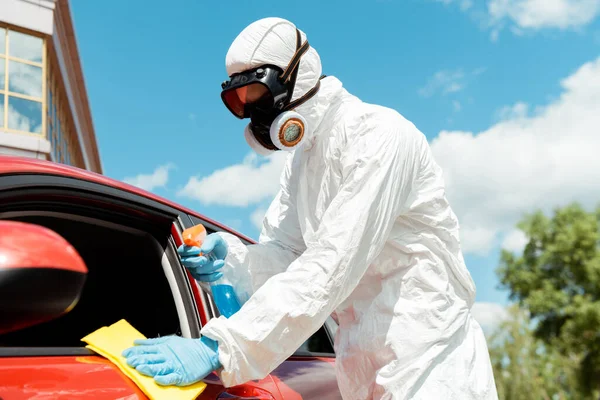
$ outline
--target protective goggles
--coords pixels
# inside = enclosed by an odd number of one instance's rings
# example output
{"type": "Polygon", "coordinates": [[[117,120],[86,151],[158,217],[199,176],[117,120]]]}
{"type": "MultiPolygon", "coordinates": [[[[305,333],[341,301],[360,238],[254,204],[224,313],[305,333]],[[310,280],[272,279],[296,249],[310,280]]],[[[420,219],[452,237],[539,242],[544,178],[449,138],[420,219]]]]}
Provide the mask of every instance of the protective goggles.
{"type": "Polygon", "coordinates": [[[296,51],[285,71],[273,65],[265,65],[257,68],[232,75],[229,80],[222,83],[222,90],[221,97],[224,103],[233,115],[240,119],[249,118],[252,109],[273,110],[283,111],[297,106],[296,101],[290,102],[295,84],[301,57],[309,48],[308,41],[301,43],[301,33],[296,29],[296,36],[297,42],[296,51]]]}
{"type": "Polygon", "coordinates": [[[282,70],[277,67],[269,65],[265,65],[255,69],[232,75],[230,80],[223,83],[221,97],[224,103],[231,113],[240,119],[249,118],[251,109],[258,108],[266,110],[273,109],[282,109],[286,101],[291,95],[289,85],[281,81],[282,70]]]}

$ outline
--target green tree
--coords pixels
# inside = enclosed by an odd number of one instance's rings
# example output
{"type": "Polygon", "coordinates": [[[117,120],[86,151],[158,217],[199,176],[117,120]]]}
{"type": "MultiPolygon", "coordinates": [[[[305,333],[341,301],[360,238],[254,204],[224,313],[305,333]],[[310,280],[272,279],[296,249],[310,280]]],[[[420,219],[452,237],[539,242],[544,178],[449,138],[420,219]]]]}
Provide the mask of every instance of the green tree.
{"type": "Polygon", "coordinates": [[[584,400],[588,397],[578,392],[577,369],[580,359],[575,356],[565,356],[555,349],[544,345],[543,341],[535,337],[527,311],[515,305],[510,309],[509,317],[489,339],[489,347],[499,399],[504,400],[584,400]]]}
{"type": "Polygon", "coordinates": [[[579,354],[578,377],[583,391],[590,399],[600,387],[600,235],[599,231],[600,209],[595,212],[588,212],[576,203],[556,210],[551,218],[539,211],[524,218],[518,225],[528,238],[528,242],[522,254],[518,255],[503,250],[498,273],[503,287],[509,289],[511,299],[517,301],[520,306],[528,311],[535,324],[534,333],[547,347],[566,355],[579,354]]]}

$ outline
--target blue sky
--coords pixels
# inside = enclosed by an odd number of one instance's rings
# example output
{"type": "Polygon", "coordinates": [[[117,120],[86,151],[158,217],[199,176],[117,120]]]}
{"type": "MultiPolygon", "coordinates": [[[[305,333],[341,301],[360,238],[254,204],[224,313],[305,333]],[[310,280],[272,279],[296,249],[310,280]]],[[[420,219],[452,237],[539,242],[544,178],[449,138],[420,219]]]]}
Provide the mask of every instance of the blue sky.
{"type": "Polygon", "coordinates": [[[274,2],[270,1],[207,2],[194,0],[183,1],[117,0],[99,2],[71,1],[75,26],[105,174],[116,179],[126,180],[195,209],[257,239],[256,222],[274,194],[280,161],[254,159],[242,136],[245,122],[234,119],[220,101],[220,83],[226,78],[224,60],[231,41],[248,23],[266,16],[287,17],[303,30],[322,58],[324,73],[338,77],[349,91],[366,101],[392,107],[414,122],[426,135],[447,177],[448,195],[461,221],[467,264],[478,285],[478,302],[506,304],[506,293],[496,289],[495,269],[501,244],[518,250],[523,238],[512,227],[521,214],[539,206],[547,210],[575,199],[591,205],[600,194],[589,182],[599,182],[600,164],[587,149],[600,144],[597,138],[600,83],[600,0],[403,0],[274,2]]]}

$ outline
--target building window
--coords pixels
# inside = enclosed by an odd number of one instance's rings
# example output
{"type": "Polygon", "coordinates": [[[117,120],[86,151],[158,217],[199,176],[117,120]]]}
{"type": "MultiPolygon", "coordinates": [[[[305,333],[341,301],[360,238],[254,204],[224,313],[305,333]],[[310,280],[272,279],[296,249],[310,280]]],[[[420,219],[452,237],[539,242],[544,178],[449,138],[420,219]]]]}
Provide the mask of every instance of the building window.
{"type": "Polygon", "coordinates": [[[0,27],[0,127],[7,131],[45,135],[44,118],[44,39],[7,28],[0,27]]]}

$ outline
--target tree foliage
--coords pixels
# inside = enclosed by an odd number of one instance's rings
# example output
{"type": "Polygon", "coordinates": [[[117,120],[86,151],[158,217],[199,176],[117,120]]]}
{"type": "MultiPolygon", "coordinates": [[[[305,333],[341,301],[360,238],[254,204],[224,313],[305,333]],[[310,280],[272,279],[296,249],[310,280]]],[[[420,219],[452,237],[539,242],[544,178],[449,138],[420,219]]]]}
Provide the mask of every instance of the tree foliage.
{"type": "Polygon", "coordinates": [[[517,225],[527,236],[528,242],[522,254],[517,255],[503,250],[498,272],[502,285],[510,291],[510,297],[529,313],[535,323],[534,334],[549,348],[559,351],[563,356],[578,354],[580,359],[578,370],[579,381],[585,393],[590,395],[594,389],[600,389],[600,234],[599,229],[600,209],[590,213],[577,204],[555,210],[551,218],[539,211],[526,217],[517,225]]]}
{"type": "Polygon", "coordinates": [[[510,316],[489,339],[489,346],[496,384],[500,400],[529,400],[533,399],[546,400],[583,400],[589,398],[580,392],[577,377],[577,370],[580,359],[576,356],[565,356],[551,346],[546,346],[542,340],[535,337],[531,326],[531,322],[527,312],[515,305],[510,310],[510,316]]]}

